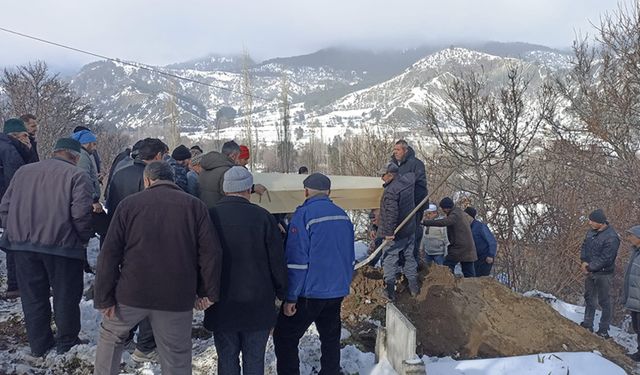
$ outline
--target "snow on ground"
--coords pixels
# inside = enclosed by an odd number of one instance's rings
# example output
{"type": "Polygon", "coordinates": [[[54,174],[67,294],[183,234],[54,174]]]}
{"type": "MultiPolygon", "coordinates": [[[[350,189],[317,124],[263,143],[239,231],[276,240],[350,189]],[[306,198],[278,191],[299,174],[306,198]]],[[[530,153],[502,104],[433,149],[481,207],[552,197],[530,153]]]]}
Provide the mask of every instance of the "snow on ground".
{"type": "MultiPolygon", "coordinates": [[[[550,353],[515,357],[456,361],[451,358],[422,357],[429,375],[497,375],[520,374],[580,374],[584,375],[597,374],[615,375],[626,373],[621,368],[596,353],[581,353],[550,353]]],[[[83,300],[81,304],[82,322],[81,338],[89,340],[89,344],[77,346],[63,356],[51,352],[43,359],[30,358],[28,345],[12,346],[0,349],[0,374],[50,374],[71,373],[82,374],[87,373],[94,359],[101,316],[92,306],[92,302],[83,300]]],[[[346,345],[341,352],[341,364],[344,374],[392,375],[396,373],[386,359],[376,365],[374,353],[363,353],[354,345],[346,345]]],[[[300,342],[301,374],[317,374],[320,366],[320,344],[317,329],[312,325],[300,342]]],[[[194,338],[193,343],[193,354],[194,374],[209,374],[217,372],[216,364],[217,358],[213,338],[203,339],[194,338]]],[[[584,307],[569,304],[558,299],[552,295],[537,291],[525,293],[525,296],[543,299],[565,317],[577,323],[581,322],[584,312],[584,307]]],[[[143,375],[160,374],[159,366],[153,364],[135,365],[126,351],[122,358],[124,363],[122,374],[143,375]]],[[[631,352],[636,351],[636,337],[617,327],[611,327],[611,334],[614,340],[631,352]]],[[[18,301],[0,301],[0,323],[21,315],[21,308],[18,301]]],[[[272,339],[267,344],[266,363],[266,374],[276,374],[276,362],[272,339]]],[[[91,241],[89,253],[89,262],[95,266],[97,254],[97,241],[91,241]]],[[[366,253],[366,243],[356,243],[356,250],[361,257],[366,253]]],[[[203,313],[198,311],[194,316],[194,327],[199,327],[202,321],[203,313]]],[[[85,275],[85,282],[88,286],[93,280],[93,275],[85,275]]],[[[349,338],[350,334],[346,329],[342,331],[342,340],[349,338]]],[[[5,278],[5,265],[0,268],[0,278],[5,278]]],[[[4,264],[4,253],[0,252],[0,261],[4,264]]],[[[600,316],[599,311],[596,316],[596,327],[600,316]]],[[[622,327],[628,327],[629,322],[625,321],[622,327]]]]}

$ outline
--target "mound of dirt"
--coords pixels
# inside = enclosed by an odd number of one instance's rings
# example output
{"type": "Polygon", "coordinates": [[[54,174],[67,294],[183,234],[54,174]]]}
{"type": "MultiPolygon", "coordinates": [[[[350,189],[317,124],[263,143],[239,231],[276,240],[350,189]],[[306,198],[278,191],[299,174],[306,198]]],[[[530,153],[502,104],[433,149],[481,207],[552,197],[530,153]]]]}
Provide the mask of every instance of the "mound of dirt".
{"type": "MultiPolygon", "coordinates": [[[[631,373],[635,368],[635,363],[626,356],[623,348],[611,341],[603,340],[562,316],[546,303],[536,298],[523,297],[491,278],[460,279],[454,277],[446,267],[432,266],[427,275],[421,275],[423,281],[420,295],[412,299],[408,293],[400,291],[396,305],[404,312],[417,328],[418,353],[433,356],[453,356],[466,359],[525,355],[546,352],[571,351],[598,351],[631,373]]],[[[352,285],[352,295],[345,300],[342,314],[346,319],[371,314],[386,303],[378,294],[383,285],[381,271],[365,268],[357,273],[352,285]]],[[[379,321],[384,322],[384,314],[379,321]]]]}

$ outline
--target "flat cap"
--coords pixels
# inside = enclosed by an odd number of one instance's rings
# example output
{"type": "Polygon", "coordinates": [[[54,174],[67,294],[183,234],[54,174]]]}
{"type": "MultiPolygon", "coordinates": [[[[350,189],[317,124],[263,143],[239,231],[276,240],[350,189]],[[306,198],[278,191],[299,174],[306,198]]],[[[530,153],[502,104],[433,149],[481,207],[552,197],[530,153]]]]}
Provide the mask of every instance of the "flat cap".
{"type": "Polygon", "coordinates": [[[306,178],[303,182],[303,186],[310,189],[322,191],[330,190],[331,186],[331,182],[328,177],[320,173],[313,173],[306,178]]]}

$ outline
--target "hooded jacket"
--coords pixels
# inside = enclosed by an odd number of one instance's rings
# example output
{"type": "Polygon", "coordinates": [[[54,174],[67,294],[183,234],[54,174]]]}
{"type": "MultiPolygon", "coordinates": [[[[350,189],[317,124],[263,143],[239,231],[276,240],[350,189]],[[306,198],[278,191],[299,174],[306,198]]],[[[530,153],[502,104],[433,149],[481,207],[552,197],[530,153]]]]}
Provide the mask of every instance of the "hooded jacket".
{"type": "Polygon", "coordinates": [[[224,195],[223,186],[224,173],[236,164],[227,156],[218,152],[213,151],[204,155],[201,162],[202,171],[199,176],[200,195],[200,199],[206,204],[208,208],[212,208],[224,195]]]}
{"type": "Polygon", "coordinates": [[[454,262],[474,262],[478,259],[471,229],[472,218],[458,207],[454,207],[444,219],[427,220],[422,223],[426,226],[447,227],[447,234],[449,242],[448,253],[446,260],[454,262]]]}
{"type": "MultiPolygon", "coordinates": [[[[396,175],[392,181],[384,184],[384,191],[381,199],[378,232],[379,237],[393,236],[396,228],[411,212],[415,208],[414,197],[414,175],[411,173],[401,175],[396,175]]],[[[415,233],[415,220],[411,220],[394,236],[398,239],[406,238],[415,233]]]]}
{"type": "MultiPolygon", "coordinates": [[[[403,160],[397,161],[392,154],[391,162],[397,165],[399,169],[398,173],[402,175],[410,173],[414,173],[414,204],[416,205],[422,201],[428,194],[427,181],[424,163],[415,157],[415,151],[410,146],[403,160]]],[[[427,205],[423,205],[419,212],[423,212],[426,208],[427,205]]]]}
{"type": "Polygon", "coordinates": [[[640,248],[634,247],[625,274],[623,288],[623,295],[622,302],[626,309],[636,312],[640,312],[640,248]]]}
{"type": "Polygon", "coordinates": [[[101,195],[101,189],[96,166],[95,161],[91,156],[91,154],[83,147],[81,150],[80,158],[78,162],[77,167],[83,170],[87,173],[92,185],[93,194],[92,198],[94,203],[98,202],[101,195]]]}

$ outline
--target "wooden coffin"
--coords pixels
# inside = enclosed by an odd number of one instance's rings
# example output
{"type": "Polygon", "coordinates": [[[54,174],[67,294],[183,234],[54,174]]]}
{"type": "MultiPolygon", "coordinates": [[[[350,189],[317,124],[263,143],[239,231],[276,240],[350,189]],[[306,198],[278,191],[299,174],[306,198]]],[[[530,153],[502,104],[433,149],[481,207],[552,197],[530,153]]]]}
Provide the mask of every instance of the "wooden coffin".
{"type": "MultiPolygon", "coordinates": [[[[255,193],[250,200],[273,213],[289,213],[294,212],[296,208],[304,202],[304,194],[303,181],[308,175],[276,173],[254,173],[254,183],[264,185],[269,191],[261,197],[255,193]]],[[[331,180],[332,185],[330,198],[339,206],[346,210],[378,208],[383,190],[382,186],[383,182],[379,177],[344,176],[328,176],[331,180]]]]}

